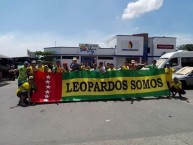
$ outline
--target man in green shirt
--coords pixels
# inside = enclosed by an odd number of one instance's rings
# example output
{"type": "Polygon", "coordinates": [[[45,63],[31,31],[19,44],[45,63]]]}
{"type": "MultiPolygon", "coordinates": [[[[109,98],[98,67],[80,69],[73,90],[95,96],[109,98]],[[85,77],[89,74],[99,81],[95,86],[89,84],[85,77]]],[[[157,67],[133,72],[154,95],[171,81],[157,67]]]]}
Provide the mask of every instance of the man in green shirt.
{"type": "Polygon", "coordinates": [[[18,87],[20,87],[23,83],[27,81],[27,76],[28,78],[27,72],[28,62],[26,61],[25,60],[24,64],[25,65],[18,70],[19,71],[18,82],[18,87]]]}
{"type": "Polygon", "coordinates": [[[156,65],[157,61],[155,60],[153,60],[151,65],[148,65],[147,68],[152,69],[158,69],[158,67],[156,65]]]}

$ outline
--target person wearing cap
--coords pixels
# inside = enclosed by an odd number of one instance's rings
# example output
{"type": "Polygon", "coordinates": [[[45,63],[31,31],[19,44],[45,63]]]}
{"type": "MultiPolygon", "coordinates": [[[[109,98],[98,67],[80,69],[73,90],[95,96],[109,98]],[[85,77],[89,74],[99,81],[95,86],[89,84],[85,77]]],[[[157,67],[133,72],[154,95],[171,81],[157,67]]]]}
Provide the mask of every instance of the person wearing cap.
{"type": "Polygon", "coordinates": [[[137,65],[135,60],[131,60],[131,62],[129,66],[129,70],[137,70],[137,65]]]}
{"type": "Polygon", "coordinates": [[[37,71],[44,72],[44,67],[42,63],[42,60],[38,60],[37,71]]]}
{"type": "Polygon", "coordinates": [[[172,97],[175,97],[178,92],[179,96],[179,97],[183,97],[180,95],[186,94],[185,90],[182,88],[182,84],[177,77],[174,77],[172,84],[171,82],[170,90],[172,94],[172,97]]]}
{"type": "Polygon", "coordinates": [[[34,59],[31,63],[31,65],[27,68],[28,76],[33,76],[35,71],[37,71],[36,65],[36,61],[34,59]]]}
{"type": "Polygon", "coordinates": [[[53,68],[53,72],[58,73],[63,73],[63,69],[61,65],[61,63],[58,59],[56,62],[56,65],[54,69],[53,68]]]}
{"type": "Polygon", "coordinates": [[[23,83],[27,81],[28,76],[27,71],[28,63],[29,62],[25,61],[23,66],[17,71],[19,72],[18,79],[18,87],[20,87],[23,83]]]}
{"type": "Polygon", "coordinates": [[[76,72],[81,70],[81,67],[79,63],[78,65],[78,61],[76,57],[73,57],[73,58],[72,62],[70,66],[71,70],[71,72],[76,72]]]}
{"type": "Polygon", "coordinates": [[[29,77],[28,81],[25,82],[17,89],[16,94],[19,98],[19,102],[18,105],[23,106],[23,107],[28,105],[28,102],[32,101],[31,100],[31,93],[36,90],[36,88],[34,82],[34,78],[33,76],[29,76],[29,77]]]}
{"type": "Polygon", "coordinates": [[[176,71],[172,68],[171,68],[169,63],[166,63],[165,68],[165,73],[166,81],[169,89],[170,87],[170,86],[172,82],[172,74],[176,71]]]}

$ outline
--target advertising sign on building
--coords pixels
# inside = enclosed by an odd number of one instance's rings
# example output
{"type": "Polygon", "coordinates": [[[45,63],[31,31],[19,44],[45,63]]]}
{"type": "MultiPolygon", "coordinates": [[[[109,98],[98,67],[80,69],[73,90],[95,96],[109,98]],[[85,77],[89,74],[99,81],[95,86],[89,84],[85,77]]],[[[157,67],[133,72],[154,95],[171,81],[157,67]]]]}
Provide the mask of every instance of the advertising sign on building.
{"type": "Polygon", "coordinates": [[[129,55],[142,56],[143,54],[143,47],[144,47],[143,45],[144,39],[143,37],[135,36],[120,36],[122,37],[118,37],[118,43],[116,51],[116,55],[129,55]]]}
{"type": "Polygon", "coordinates": [[[174,45],[172,45],[166,44],[168,45],[164,44],[157,44],[157,49],[174,49],[174,45]]]}
{"type": "Polygon", "coordinates": [[[98,48],[99,48],[98,44],[79,44],[79,54],[92,55],[97,54],[98,48]]]}

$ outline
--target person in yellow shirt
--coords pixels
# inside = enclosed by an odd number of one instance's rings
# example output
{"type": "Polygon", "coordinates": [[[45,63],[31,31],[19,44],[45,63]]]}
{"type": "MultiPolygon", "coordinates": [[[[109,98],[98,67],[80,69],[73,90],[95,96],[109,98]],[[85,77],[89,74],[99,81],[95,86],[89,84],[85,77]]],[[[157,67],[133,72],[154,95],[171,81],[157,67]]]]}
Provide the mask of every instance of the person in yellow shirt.
{"type": "Polygon", "coordinates": [[[129,70],[129,64],[130,66],[129,62],[126,61],[124,65],[121,66],[121,70],[129,70]]]}
{"type": "Polygon", "coordinates": [[[36,65],[36,61],[34,59],[31,63],[31,65],[27,68],[28,74],[28,76],[33,76],[35,71],[37,71],[36,65]]]}
{"type": "Polygon", "coordinates": [[[114,64],[112,63],[109,64],[109,69],[106,71],[115,71],[117,69],[114,68],[114,64]]]}
{"type": "Polygon", "coordinates": [[[177,93],[179,93],[179,97],[183,97],[180,95],[186,94],[185,90],[182,88],[182,84],[177,77],[174,77],[172,84],[171,82],[170,90],[172,94],[172,97],[175,97],[177,93]]]}
{"type": "Polygon", "coordinates": [[[37,90],[36,89],[34,82],[34,77],[32,76],[30,76],[27,82],[25,82],[17,89],[16,94],[20,99],[19,102],[18,106],[19,105],[23,107],[28,105],[28,101],[30,102],[31,91],[33,90],[37,90]]]}
{"type": "Polygon", "coordinates": [[[38,62],[37,71],[44,72],[44,67],[41,60],[38,60],[38,62]]]}
{"type": "Polygon", "coordinates": [[[53,70],[54,73],[63,73],[64,70],[63,69],[61,65],[61,63],[58,59],[58,61],[56,61],[56,65],[54,69],[53,70]]]}
{"type": "Polygon", "coordinates": [[[176,71],[172,68],[171,68],[169,63],[166,63],[165,70],[165,75],[167,84],[169,89],[170,89],[170,88],[172,81],[172,74],[176,71]]]}
{"type": "Polygon", "coordinates": [[[81,65],[81,70],[90,71],[91,68],[90,67],[88,61],[84,61],[82,67],[81,65]]]}

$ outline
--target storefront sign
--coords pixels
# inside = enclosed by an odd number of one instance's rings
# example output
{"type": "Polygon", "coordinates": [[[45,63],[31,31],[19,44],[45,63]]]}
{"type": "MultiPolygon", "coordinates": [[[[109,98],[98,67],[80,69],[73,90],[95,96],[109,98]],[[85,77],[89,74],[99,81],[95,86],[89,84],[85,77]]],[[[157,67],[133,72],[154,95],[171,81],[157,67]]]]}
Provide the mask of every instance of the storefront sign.
{"type": "Polygon", "coordinates": [[[99,47],[98,44],[79,44],[79,54],[83,54],[90,55],[96,54],[99,47]]]}
{"type": "Polygon", "coordinates": [[[157,44],[157,49],[174,49],[174,45],[167,45],[161,44],[157,44]]]}
{"type": "Polygon", "coordinates": [[[123,51],[138,51],[139,50],[139,46],[137,42],[133,41],[128,41],[127,46],[124,46],[126,47],[121,50],[123,51]]]}
{"type": "Polygon", "coordinates": [[[144,45],[143,37],[133,36],[127,36],[125,37],[124,37],[119,40],[118,39],[117,47],[115,51],[116,55],[128,55],[143,56],[143,49],[144,51],[143,47],[144,49],[143,43],[144,45]]]}

